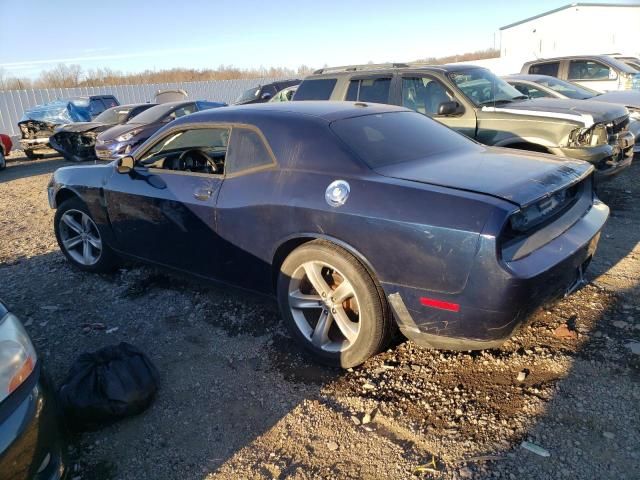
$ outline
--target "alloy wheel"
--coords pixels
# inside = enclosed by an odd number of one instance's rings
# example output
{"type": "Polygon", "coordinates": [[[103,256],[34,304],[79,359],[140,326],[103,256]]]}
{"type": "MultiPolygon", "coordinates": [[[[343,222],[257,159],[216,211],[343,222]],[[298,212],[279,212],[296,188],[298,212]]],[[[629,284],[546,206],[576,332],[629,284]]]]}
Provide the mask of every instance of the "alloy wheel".
{"type": "Polygon", "coordinates": [[[357,340],[361,330],[360,311],[360,305],[357,294],[353,285],[344,275],[333,266],[325,262],[317,261],[310,261],[302,264],[296,269],[290,279],[288,293],[289,308],[297,327],[313,346],[328,352],[343,352],[352,346],[357,340]]]}
{"type": "Polygon", "coordinates": [[[59,228],[60,238],[63,246],[68,254],[78,263],[82,265],[89,266],[96,264],[99,260],[102,253],[102,242],[100,234],[96,225],[89,215],[79,210],[70,209],[64,213],[60,219],[59,228]]]}

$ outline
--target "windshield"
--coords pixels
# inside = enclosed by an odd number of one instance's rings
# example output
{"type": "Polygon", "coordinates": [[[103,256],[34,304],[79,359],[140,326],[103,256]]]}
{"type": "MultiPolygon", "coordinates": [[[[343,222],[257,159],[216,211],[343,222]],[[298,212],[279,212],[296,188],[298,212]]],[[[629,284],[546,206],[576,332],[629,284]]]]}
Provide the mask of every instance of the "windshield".
{"type": "Polygon", "coordinates": [[[245,91],[240,95],[236,101],[236,103],[238,103],[250,101],[256,99],[260,91],[260,86],[259,86],[251,88],[245,91]]]}
{"type": "Polygon", "coordinates": [[[545,86],[569,98],[582,100],[595,97],[598,93],[589,89],[577,85],[569,82],[564,81],[551,77],[535,81],[535,83],[545,86]]]}
{"type": "Polygon", "coordinates": [[[131,119],[126,123],[133,124],[146,124],[155,123],[160,121],[170,112],[175,109],[179,108],[180,104],[175,104],[162,104],[152,107],[137,115],[131,119]]]}
{"type": "Polygon", "coordinates": [[[516,100],[526,99],[527,97],[523,95],[517,90],[506,82],[498,77],[488,70],[481,68],[474,68],[449,73],[449,78],[453,81],[469,100],[477,106],[492,105],[496,103],[509,103],[516,100]]]}
{"type": "Polygon", "coordinates": [[[130,108],[117,107],[113,107],[106,110],[99,115],[94,119],[94,122],[109,124],[114,124],[122,122],[126,117],[131,110],[130,108]]]}
{"type": "Polygon", "coordinates": [[[414,160],[426,160],[435,155],[472,147],[474,143],[462,135],[423,115],[415,112],[391,112],[382,114],[366,115],[335,121],[330,126],[333,132],[345,143],[372,169],[414,160]]]}

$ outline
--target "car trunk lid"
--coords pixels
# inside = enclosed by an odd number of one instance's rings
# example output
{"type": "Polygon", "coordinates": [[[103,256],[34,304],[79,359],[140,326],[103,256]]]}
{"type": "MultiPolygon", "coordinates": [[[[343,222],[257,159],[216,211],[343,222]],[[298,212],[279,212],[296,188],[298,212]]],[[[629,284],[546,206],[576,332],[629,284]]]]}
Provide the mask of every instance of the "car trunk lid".
{"type": "Polygon", "coordinates": [[[508,201],[523,207],[576,183],[587,176],[594,168],[586,162],[570,160],[559,160],[549,155],[529,152],[516,152],[510,149],[493,147],[488,147],[480,152],[476,149],[461,152],[453,152],[437,156],[395,164],[375,169],[378,174],[389,177],[468,191],[488,195],[508,201]]]}

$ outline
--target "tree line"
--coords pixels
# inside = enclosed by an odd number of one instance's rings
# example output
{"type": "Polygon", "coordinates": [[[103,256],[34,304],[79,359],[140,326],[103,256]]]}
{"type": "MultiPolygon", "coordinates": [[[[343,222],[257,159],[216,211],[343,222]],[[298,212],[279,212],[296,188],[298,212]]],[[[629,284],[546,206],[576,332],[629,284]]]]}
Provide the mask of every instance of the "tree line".
{"type": "MultiPolygon", "coordinates": [[[[242,69],[229,65],[222,65],[214,69],[198,69],[178,68],[159,70],[149,70],[133,73],[126,73],[106,67],[85,70],[79,65],[61,63],[50,69],[44,70],[34,79],[11,76],[5,70],[0,67],[0,90],[19,90],[37,88],[58,88],[89,87],[162,83],[176,83],[215,80],[248,79],[252,78],[277,77],[301,78],[313,72],[314,68],[302,64],[296,69],[280,67],[242,69]]],[[[457,55],[442,57],[431,57],[419,60],[416,62],[434,64],[441,64],[453,62],[459,62],[498,57],[500,51],[489,49],[457,55]]]]}

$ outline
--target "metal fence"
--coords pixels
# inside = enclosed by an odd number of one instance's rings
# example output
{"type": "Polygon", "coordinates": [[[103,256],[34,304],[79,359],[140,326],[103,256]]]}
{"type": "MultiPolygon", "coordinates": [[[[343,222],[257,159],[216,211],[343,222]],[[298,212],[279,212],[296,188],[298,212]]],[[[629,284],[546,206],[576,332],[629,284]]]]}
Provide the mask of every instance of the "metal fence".
{"type": "Polygon", "coordinates": [[[8,91],[0,91],[0,133],[4,133],[14,137],[20,135],[17,124],[27,109],[53,100],[98,94],[113,94],[122,104],[152,101],[158,90],[182,88],[187,92],[190,99],[218,101],[229,103],[233,102],[243,91],[259,84],[269,83],[281,79],[273,78],[263,78],[259,79],[245,79],[155,84],[94,87],[36,89],[8,91]]]}

